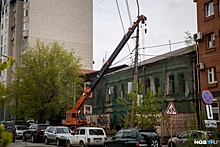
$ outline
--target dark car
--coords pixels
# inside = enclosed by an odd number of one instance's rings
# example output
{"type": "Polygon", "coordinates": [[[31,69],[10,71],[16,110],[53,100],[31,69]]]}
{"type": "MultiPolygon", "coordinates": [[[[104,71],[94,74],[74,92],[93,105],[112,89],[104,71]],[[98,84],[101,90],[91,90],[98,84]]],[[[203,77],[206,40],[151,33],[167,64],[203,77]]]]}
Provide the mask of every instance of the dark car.
{"type": "Polygon", "coordinates": [[[13,139],[12,137],[12,142],[15,142],[16,132],[15,125],[13,121],[2,121],[1,120],[0,125],[3,125],[5,129],[5,132],[8,132],[12,133],[13,139]]]}
{"type": "Polygon", "coordinates": [[[23,132],[23,141],[25,141],[29,139],[31,139],[31,142],[35,142],[39,141],[40,142],[44,140],[44,132],[49,125],[47,124],[34,124],[30,125],[28,129],[23,132]]]}
{"type": "Polygon", "coordinates": [[[71,137],[72,136],[71,131],[68,127],[62,126],[48,126],[44,133],[45,144],[49,144],[51,142],[56,142],[56,144],[57,146],[62,145],[64,145],[66,142],[67,138],[71,137]]]}
{"type": "Polygon", "coordinates": [[[158,134],[154,130],[144,129],[132,128],[128,128],[130,129],[123,129],[117,132],[112,138],[113,139],[109,139],[104,142],[104,147],[122,147],[120,146],[129,147],[136,147],[140,146],[145,147],[160,147],[160,139],[158,134]]]}

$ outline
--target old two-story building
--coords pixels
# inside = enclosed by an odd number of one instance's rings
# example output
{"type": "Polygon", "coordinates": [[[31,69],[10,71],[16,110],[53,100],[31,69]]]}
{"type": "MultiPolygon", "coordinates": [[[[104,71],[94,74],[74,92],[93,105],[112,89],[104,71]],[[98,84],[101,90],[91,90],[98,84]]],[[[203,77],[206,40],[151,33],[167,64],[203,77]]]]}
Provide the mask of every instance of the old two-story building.
{"type": "MultiPolygon", "coordinates": [[[[204,90],[208,90],[212,93],[213,97],[212,109],[213,115],[213,120],[216,120],[218,126],[218,130],[220,130],[220,126],[219,121],[220,123],[219,113],[220,91],[220,85],[217,83],[220,83],[220,57],[219,59],[220,53],[220,0],[194,0],[195,3],[196,1],[197,7],[197,15],[198,33],[194,34],[194,38],[197,42],[198,55],[199,59],[198,61],[199,75],[200,82],[199,84],[200,88],[199,89],[201,94],[204,90]]],[[[205,105],[202,100],[200,100],[202,105],[201,107],[205,109],[205,105]]],[[[200,99],[202,98],[200,95],[200,99]]]]}
{"type": "MultiPolygon", "coordinates": [[[[195,82],[196,72],[196,54],[195,50],[189,50],[189,48],[183,48],[161,55],[160,55],[152,58],[139,63],[138,68],[138,81],[142,81],[144,89],[150,88],[152,91],[156,92],[159,87],[161,88],[161,92],[162,94],[166,93],[166,97],[163,106],[161,106],[161,112],[166,110],[168,106],[169,102],[173,102],[178,113],[178,115],[172,116],[174,133],[178,134],[185,130],[183,122],[185,119],[189,126],[190,120],[193,116],[195,119],[195,113],[191,110],[190,102],[196,103],[196,91],[195,93],[196,86],[195,82]]],[[[125,99],[129,101],[128,95],[128,91],[132,90],[133,81],[134,67],[124,67],[108,73],[104,75],[96,87],[93,93],[94,100],[93,113],[101,116],[105,114],[110,116],[110,128],[115,127],[118,123],[121,117],[125,115],[127,111],[131,111],[128,107],[124,107],[117,102],[117,98],[120,97],[125,99]]],[[[164,125],[159,126],[159,132],[163,135],[169,135],[168,127],[164,123],[164,125]]]]}

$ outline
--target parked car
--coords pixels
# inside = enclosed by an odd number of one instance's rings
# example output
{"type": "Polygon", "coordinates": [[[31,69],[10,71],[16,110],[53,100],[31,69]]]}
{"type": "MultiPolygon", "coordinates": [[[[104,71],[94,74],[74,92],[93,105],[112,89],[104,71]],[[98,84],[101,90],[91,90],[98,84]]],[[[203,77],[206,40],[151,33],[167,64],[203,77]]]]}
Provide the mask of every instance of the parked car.
{"type": "Polygon", "coordinates": [[[28,129],[23,132],[23,141],[26,141],[27,139],[31,139],[31,142],[43,141],[44,137],[44,133],[45,129],[50,125],[46,124],[32,124],[28,129]]]}
{"type": "Polygon", "coordinates": [[[16,131],[16,139],[22,139],[23,137],[23,133],[26,129],[27,131],[27,125],[15,125],[16,131]]]}
{"type": "Polygon", "coordinates": [[[168,141],[168,147],[171,147],[171,142],[172,144],[172,147],[187,147],[188,145],[188,140],[189,142],[188,138],[191,138],[193,142],[194,139],[203,140],[207,140],[211,138],[211,133],[208,131],[193,130],[189,130],[187,131],[186,131],[175,137],[172,137],[172,142],[171,141],[171,137],[168,141]]]}
{"type": "Polygon", "coordinates": [[[156,131],[149,129],[130,128],[129,128],[125,129],[123,129],[117,132],[112,138],[113,139],[109,139],[104,142],[104,147],[119,147],[123,146],[130,147],[140,147],[138,146],[147,147],[160,147],[160,140],[159,136],[156,131]]]}
{"type": "Polygon", "coordinates": [[[62,126],[48,126],[45,131],[44,134],[44,136],[45,144],[49,144],[51,142],[56,142],[56,144],[57,146],[66,144],[67,137],[68,138],[72,136],[71,131],[68,127],[62,126]]]}
{"type": "Polygon", "coordinates": [[[76,129],[72,136],[67,139],[67,147],[75,146],[79,146],[83,147],[88,146],[103,146],[104,142],[107,138],[105,132],[103,128],[95,127],[80,127],[76,129]]]}
{"type": "Polygon", "coordinates": [[[12,142],[15,142],[16,131],[15,126],[13,121],[2,121],[1,120],[0,125],[3,125],[5,129],[5,132],[9,132],[13,134],[12,135],[13,139],[12,137],[12,142]]]}

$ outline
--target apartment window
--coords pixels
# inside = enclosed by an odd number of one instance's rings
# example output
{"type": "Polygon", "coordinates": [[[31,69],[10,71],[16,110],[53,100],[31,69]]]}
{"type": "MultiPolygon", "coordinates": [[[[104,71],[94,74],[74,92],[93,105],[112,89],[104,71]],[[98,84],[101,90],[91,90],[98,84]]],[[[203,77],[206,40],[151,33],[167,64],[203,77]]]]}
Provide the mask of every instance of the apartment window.
{"type": "Polygon", "coordinates": [[[121,84],[120,97],[123,98],[125,97],[125,88],[123,84],[121,84]]]}
{"type": "Polygon", "coordinates": [[[160,86],[160,78],[155,78],[155,89],[156,93],[157,93],[160,86]]]}
{"type": "Polygon", "coordinates": [[[209,2],[205,4],[205,16],[208,17],[214,15],[214,12],[213,1],[209,1],[209,2]]]}
{"type": "Polygon", "coordinates": [[[112,101],[112,97],[114,96],[114,87],[109,87],[105,90],[107,90],[106,93],[106,102],[108,102],[112,101]]]}
{"type": "Polygon", "coordinates": [[[169,78],[169,94],[174,94],[175,92],[175,79],[174,75],[170,75],[169,78]]]}
{"type": "Polygon", "coordinates": [[[212,105],[213,119],[215,120],[219,120],[219,104],[217,100],[215,99],[214,99],[212,104],[210,105],[212,105]]]}
{"type": "Polygon", "coordinates": [[[206,40],[208,50],[210,48],[216,47],[215,46],[215,38],[214,33],[211,33],[206,35],[206,38],[207,42],[206,40]]]}
{"type": "Polygon", "coordinates": [[[220,0],[218,0],[218,12],[220,12],[220,0]]]}
{"type": "Polygon", "coordinates": [[[28,9],[24,9],[24,17],[28,16],[28,9]]]}
{"type": "Polygon", "coordinates": [[[214,67],[210,68],[208,68],[208,82],[209,84],[216,83],[217,83],[216,70],[216,68],[214,67]]]}
{"type": "Polygon", "coordinates": [[[148,87],[150,90],[150,79],[147,79],[145,83],[146,90],[148,87]]]}
{"type": "MultiPolygon", "coordinates": [[[[4,48],[0,47],[0,56],[2,56],[3,49],[4,48]]],[[[1,64],[1,60],[0,62],[1,64]]]]}
{"type": "Polygon", "coordinates": [[[27,22],[23,24],[23,31],[28,30],[28,23],[27,22]]]}
{"type": "Polygon", "coordinates": [[[4,40],[8,38],[8,32],[5,32],[3,38],[4,40]]]}
{"type": "Polygon", "coordinates": [[[182,74],[178,74],[178,83],[179,81],[178,85],[178,89],[179,93],[185,93],[185,78],[184,74],[180,73],[182,74]]]}

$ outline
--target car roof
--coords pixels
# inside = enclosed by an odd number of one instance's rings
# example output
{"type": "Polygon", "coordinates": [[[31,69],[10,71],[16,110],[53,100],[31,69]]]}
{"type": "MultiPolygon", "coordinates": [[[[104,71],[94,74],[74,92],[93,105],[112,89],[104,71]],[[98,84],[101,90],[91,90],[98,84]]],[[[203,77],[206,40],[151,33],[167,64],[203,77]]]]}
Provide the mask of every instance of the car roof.
{"type": "Polygon", "coordinates": [[[138,128],[124,128],[120,130],[126,130],[124,131],[129,130],[136,130],[140,132],[156,132],[156,131],[152,129],[148,129],[138,128]]]}
{"type": "Polygon", "coordinates": [[[79,127],[76,129],[102,129],[103,131],[103,128],[97,127],[79,127]]]}

